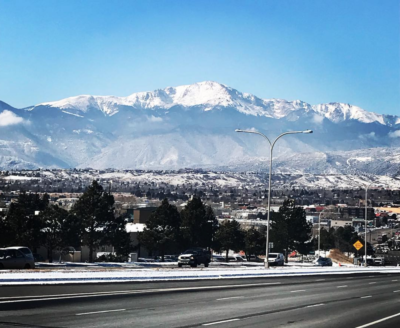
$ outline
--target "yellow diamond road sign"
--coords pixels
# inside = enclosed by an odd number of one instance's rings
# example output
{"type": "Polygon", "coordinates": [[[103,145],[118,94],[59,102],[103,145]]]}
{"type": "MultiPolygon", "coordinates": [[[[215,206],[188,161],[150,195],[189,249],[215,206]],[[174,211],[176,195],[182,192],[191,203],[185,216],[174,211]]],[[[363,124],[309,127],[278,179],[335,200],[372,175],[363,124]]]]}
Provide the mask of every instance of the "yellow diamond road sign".
{"type": "Polygon", "coordinates": [[[363,246],[363,244],[359,241],[358,241],[352,245],[358,250],[360,250],[363,246]]]}

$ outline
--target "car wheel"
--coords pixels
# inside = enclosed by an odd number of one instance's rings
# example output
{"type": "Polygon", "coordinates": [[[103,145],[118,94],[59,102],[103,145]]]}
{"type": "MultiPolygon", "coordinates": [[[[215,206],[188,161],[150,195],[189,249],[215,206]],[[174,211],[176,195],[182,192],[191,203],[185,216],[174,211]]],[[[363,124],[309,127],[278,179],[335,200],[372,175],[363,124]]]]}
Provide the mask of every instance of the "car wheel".
{"type": "Polygon", "coordinates": [[[25,264],[24,269],[31,269],[31,268],[30,264],[26,263],[28,264],[25,264]]]}
{"type": "Polygon", "coordinates": [[[206,267],[210,266],[209,265],[209,262],[205,262],[204,265],[206,267]]]}
{"type": "Polygon", "coordinates": [[[178,263],[178,267],[181,268],[182,266],[182,264],[180,263],[178,263]]]}
{"type": "Polygon", "coordinates": [[[197,263],[196,262],[192,264],[191,267],[196,268],[197,267],[197,263]]]}

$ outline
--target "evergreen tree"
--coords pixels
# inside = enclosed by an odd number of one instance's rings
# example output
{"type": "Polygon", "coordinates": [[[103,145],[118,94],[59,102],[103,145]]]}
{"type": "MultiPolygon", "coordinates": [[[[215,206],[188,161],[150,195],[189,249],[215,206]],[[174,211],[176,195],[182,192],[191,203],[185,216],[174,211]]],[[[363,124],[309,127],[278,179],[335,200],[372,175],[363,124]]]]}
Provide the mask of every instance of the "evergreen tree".
{"type": "Polygon", "coordinates": [[[215,235],[215,250],[219,252],[224,251],[226,252],[226,262],[228,262],[228,253],[230,249],[236,252],[240,251],[244,246],[244,241],[245,235],[243,231],[241,230],[240,225],[236,220],[226,220],[220,224],[219,228],[215,235]]]}
{"type": "Polygon", "coordinates": [[[62,243],[65,247],[72,247],[76,249],[80,248],[82,243],[82,237],[84,228],[83,223],[80,218],[75,215],[75,214],[70,212],[62,223],[61,235],[62,243]]]}
{"type": "Polygon", "coordinates": [[[47,249],[47,255],[50,263],[54,262],[53,261],[53,251],[62,249],[65,246],[62,239],[63,233],[63,224],[66,219],[68,215],[67,211],[61,208],[56,205],[50,205],[41,213],[41,217],[43,228],[42,227],[43,237],[43,244],[47,249]]]}
{"type": "Polygon", "coordinates": [[[13,241],[13,236],[10,228],[6,219],[6,216],[2,213],[4,212],[0,212],[0,247],[5,247],[10,245],[13,241]]]}
{"type": "Polygon", "coordinates": [[[211,247],[212,245],[213,235],[217,229],[218,225],[218,222],[211,208],[204,205],[202,201],[199,197],[194,196],[192,200],[190,200],[181,212],[182,225],[181,226],[181,231],[183,238],[183,243],[185,247],[211,247]]]}
{"type": "Polygon", "coordinates": [[[181,220],[180,215],[176,207],[176,206],[169,204],[168,200],[164,199],[161,204],[151,216],[147,222],[146,227],[142,233],[140,233],[139,238],[140,243],[147,248],[150,252],[157,251],[164,262],[164,255],[168,252],[176,250],[178,246],[181,220]]]}
{"type": "Polygon", "coordinates": [[[105,228],[108,223],[114,221],[114,197],[104,191],[102,186],[97,181],[93,181],[92,185],[90,185],[79,199],[74,205],[71,212],[81,220],[83,227],[83,232],[82,237],[83,245],[89,246],[89,261],[93,263],[94,257],[94,250],[103,244],[105,235],[105,228]]]}
{"type": "Polygon", "coordinates": [[[244,250],[248,259],[249,259],[251,255],[257,256],[261,254],[265,253],[266,239],[265,233],[265,229],[264,228],[262,232],[254,227],[251,227],[251,228],[245,231],[244,234],[244,250]]]}
{"type": "Polygon", "coordinates": [[[12,242],[17,245],[27,246],[34,252],[36,252],[37,248],[41,246],[43,242],[43,223],[40,217],[41,213],[45,210],[49,203],[49,197],[46,193],[42,198],[37,194],[26,193],[25,191],[21,191],[17,200],[17,202],[11,203],[7,216],[5,220],[5,224],[12,236],[12,242]]]}
{"type": "Polygon", "coordinates": [[[105,239],[104,243],[113,246],[117,256],[127,257],[132,251],[132,247],[130,238],[130,234],[126,230],[126,220],[123,216],[119,216],[114,220],[107,223],[105,227],[105,239]]]}
{"type": "Polygon", "coordinates": [[[300,207],[296,207],[293,200],[286,200],[280,208],[278,213],[273,213],[271,223],[271,240],[274,244],[274,249],[281,252],[285,251],[285,258],[287,263],[288,252],[295,250],[299,247],[302,248],[306,242],[310,241],[311,224],[307,222],[304,209],[300,207]]]}

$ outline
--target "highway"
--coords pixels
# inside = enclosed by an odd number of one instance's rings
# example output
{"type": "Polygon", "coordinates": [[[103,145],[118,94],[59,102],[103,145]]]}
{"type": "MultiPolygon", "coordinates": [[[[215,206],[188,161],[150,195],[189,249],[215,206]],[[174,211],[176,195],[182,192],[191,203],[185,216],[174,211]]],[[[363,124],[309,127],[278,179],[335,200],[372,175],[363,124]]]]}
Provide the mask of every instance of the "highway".
{"type": "Polygon", "coordinates": [[[144,283],[48,285],[38,286],[0,286],[0,327],[28,327],[32,328],[57,327],[206,327],[339,327],[343,328],[386,327],[400,327],[400,275],[375,273],[359,275],[328,275],[301,277],[285,277],[246,279],[144,283]]]}

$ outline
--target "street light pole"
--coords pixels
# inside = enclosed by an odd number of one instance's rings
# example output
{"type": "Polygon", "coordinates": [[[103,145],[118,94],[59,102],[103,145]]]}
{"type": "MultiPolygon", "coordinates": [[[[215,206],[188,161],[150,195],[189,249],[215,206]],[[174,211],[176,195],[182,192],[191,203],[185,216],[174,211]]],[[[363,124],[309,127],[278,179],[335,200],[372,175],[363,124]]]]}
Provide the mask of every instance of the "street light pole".
{"type": "MultiPolygon", "coordinates": [[[[370,186],[374,184],[374,182],[372,182],[367,185],[363,186],[365,187],[365,247],[365,259],[364,266],[367,267],[367,200],[368,190],[370,186]]],[[[371,236],[371,230],[370,232],[370,238],[371,236]]]]}
{"type": "Polygon", "coordinates": [[[319,227],[318,232],[319,230],[318,237],[318,255],[320,258],[320,247],[321,231],[321,215],[323,214],[324,210],[324,209],[320,212],[319,217],[319,227]]]}
{"type": "Polygon", "coordinates": [[[271,189],[272,167],[273,148],[278,139],[279,139],[285,135],[290,134],[295,134],[304,133],[308,134],[313,132],[312,130],[298,131],[291,131],[283,133],[280,135],[271,143],[270,139],[262,133],[257,131],[247,130],[236,129],[235,132],[251,133],[260,135],[265,138],[268,142],[270,146],[270,162],[269,175],[268,196],[267,223],[266,244],[266,248],[265,269],[269,268],[269,264],[268,260],[269,256],[269,240],[270,218],[270,209],[271,189]]]}

